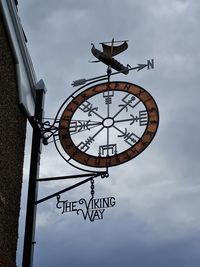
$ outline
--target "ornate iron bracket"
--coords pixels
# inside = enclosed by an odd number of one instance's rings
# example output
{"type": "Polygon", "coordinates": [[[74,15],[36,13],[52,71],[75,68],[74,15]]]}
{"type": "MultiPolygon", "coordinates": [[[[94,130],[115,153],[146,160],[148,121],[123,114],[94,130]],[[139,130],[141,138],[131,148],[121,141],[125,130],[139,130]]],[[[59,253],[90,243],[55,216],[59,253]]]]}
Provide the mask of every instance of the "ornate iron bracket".
{"type": "Polygon", "coordinates": [[[53,122],[51,125],[50,121],[39,122],[36,118],[32,116],[33,117],[29,117],[29,122],[31,123],[32,127],[40,131],[40,136],[41,134],[42,141],[44,145],[48,145],[50,142],[54,142],[52,141],[47,141],[51,138],[54,138],[59,135],[58,134],[59,125],[58,127],[59,120],[55,119],[57,118],[53,119],[49,118],[49,120],[53,120],[53,122]]]}
{"type": "Polygon", "coordinates": [[[97,173],[92,173],[77,175],[65,176],[57,177],[47,178],[43,178],[37,179],[38,182],[51,181],[59,180],[64,179],[70,179],[77,178],[90,177],[86,179],[73,185],[66,188],[50,195],[45,197],[41,199],[36,201],[35,203],[36,205],[57,196],[62,194],[79,186],[83,184],[93,180],[93,179],[98,177],[105,178],[109,177],[109,176],[108,172],[101,172],[97,173]]]}

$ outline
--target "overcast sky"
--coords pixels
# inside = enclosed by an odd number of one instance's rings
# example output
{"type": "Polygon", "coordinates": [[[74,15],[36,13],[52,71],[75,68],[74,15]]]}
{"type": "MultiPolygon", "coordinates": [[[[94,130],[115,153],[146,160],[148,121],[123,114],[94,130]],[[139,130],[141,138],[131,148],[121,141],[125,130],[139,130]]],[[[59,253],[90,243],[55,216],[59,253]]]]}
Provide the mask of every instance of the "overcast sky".
{"type": "MultiPolygon", "coordinates": [[[[92,42],[96,44],[103,41],[110,41],[113,37],[117,40],[129,39],[129,49],[119,57],[122,63],[134,66],[154,57],[155,69],[132,72],[127,76],[119,75],[117,79],[133,82],[148,90],[157,102],[160,113],[160,124],[157,134],[149,147],[135,159],[110,170],[109,179],[98,179],[95,183],[96,197],[116,197],[116,205],[104,212],[104,219],[93,222],[84,221],[81,215],[77,216],[75,213],[63,214],[56,207],[56,199],[50,200],[38,206],[37,215],[36,243],[34,258],[34,267],[80,267],[92,266],[139,267],[197,267],[200,263],[200,210],[199,149],[200,143],[199,134],[200,130],[199,107],[200,92],[199,88],[200,44],[199,30],[200,24],[200,2],[196,0],[122,0],[103,0],[99,1],[91,0],[45,0],[20,0],[18,8],[24,30],[28,40],[28,47],[38,79],[43,79],[48,90],[45,105],[45,117],[54,117],[61,103],[75,90],[71,85],[73,80],[101,75],[106,72],[106,68],[102,63],[94,64],[87,63],[93,58],[90,51],[92,42]]],[[[48,177],[78,173],[60,157],[52,143],[43,148],[40,177],[48,177]]],[[[30,152],[30,136],[31,130],[29,127],[27,141],[20,225],[20,236],[18,254],[18,264],[21,265],[21,253],[26,189],[28,176],[30,152]]],[[[61,196],[70,201],[75,201],[83,197],[90,198],[90,185],[87,184],[61,196]]],[[[72,180],[68,182],[63,182],[40,184],[39,198],[76,182],[72,180]]]]}

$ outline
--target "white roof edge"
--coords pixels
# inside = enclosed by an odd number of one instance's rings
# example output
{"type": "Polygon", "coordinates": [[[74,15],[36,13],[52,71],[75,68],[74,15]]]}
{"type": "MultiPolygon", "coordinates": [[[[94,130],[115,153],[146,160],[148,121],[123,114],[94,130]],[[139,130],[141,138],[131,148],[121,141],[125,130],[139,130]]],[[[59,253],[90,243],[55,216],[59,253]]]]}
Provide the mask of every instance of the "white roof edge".
{"type": "Polygon", "coordinates": [[[14,0],[2,0],[0,3],[3,13],[6,24],[7,31],[9,35],[9,37],[11,41],[12,47],[14,54],[16,62],[15,61],[16,65],[18,63],[18,59],[16,54],[16,49],[13,45],[13,38],[9,24],[10,24],[9,19],[13,20],[12,21],[13,26],[15,30],[16,35],[21,52],[26,68],[28,75],[29,73],[30,83],[33,85],[35,85],[37,81],[36,76],[31,59],[27,48],[25,39],[22,26],[21,24],[20,17],[19,19],[17,8],[15,3],[14,0]],[[6,11],[7,9],[7,7],[10,13],[10,19],[6,11]]]}
{"type": "Polygon", "coordinates": [[[29,117],[34,114],[35,96],[35,90],[37,82],[38,82],[36,76],[31,59],[30,55],[27,48],[24,34],[20,19],[18,13],[16,4],[14,0],[0,0],[0,7],[3,17],[6,29],[10,43],[14,58],[16,67],[17,80],[19,92],[19,103],[23,108],[29,117]]]}

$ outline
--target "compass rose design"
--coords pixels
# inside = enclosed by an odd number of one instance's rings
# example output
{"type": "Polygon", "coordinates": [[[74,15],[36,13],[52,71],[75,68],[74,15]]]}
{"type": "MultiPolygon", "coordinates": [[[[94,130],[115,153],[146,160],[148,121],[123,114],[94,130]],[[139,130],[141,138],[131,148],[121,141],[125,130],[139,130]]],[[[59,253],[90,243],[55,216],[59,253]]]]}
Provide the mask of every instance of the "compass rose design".
{"type": "Polygon", "coordinates": [[[71,97],[69,103],[65,103],[62,114],[60,118],[59,129],[59,140],[61,145],[60,154],[67,153],[68,157],[66,160],[73,165],[73,162],[92,167],[102,168],[106,168],[118,165],[128,161],[139,155],[150,143],[154,137],[158,128],[159,116],[157,105],[153,98],[146,90],[139,86],[131,83],[118,82],[107,82],[91,86],[83,91],[77,90],[71,97]]]}

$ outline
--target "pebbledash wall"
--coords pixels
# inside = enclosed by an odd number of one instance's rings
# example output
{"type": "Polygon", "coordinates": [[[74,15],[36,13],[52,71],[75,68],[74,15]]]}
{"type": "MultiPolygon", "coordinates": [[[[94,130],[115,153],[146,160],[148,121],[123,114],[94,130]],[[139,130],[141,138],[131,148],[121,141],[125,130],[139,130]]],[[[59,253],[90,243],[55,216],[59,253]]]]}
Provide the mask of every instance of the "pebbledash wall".
{"type": "Polygon", "coordinates": [[[0,0],[0,267],[7,267],[16,266],[16,254],[18,235],[18,224],[20,208],[20,202],[23,172],[24,150],[25,145],[27,117],[34,115],[34,91],[37,85],[35,74],[26,45],[26,38],[23,31],[18,14],[17,7],[17,0],[0,0]]]}

